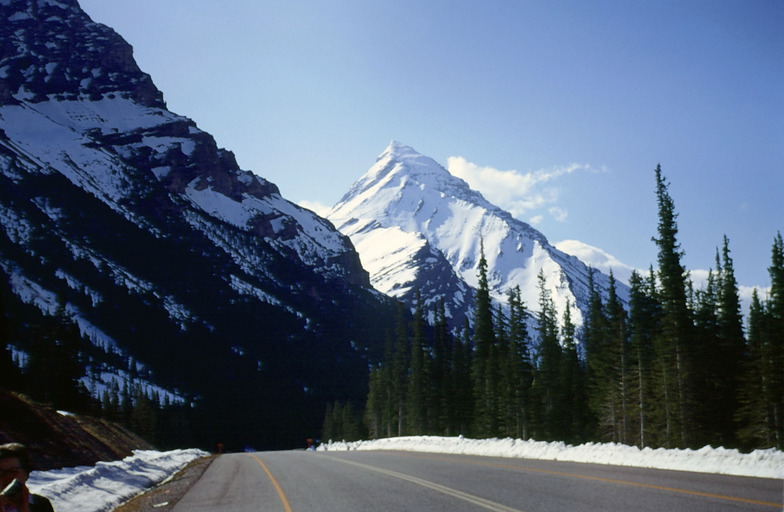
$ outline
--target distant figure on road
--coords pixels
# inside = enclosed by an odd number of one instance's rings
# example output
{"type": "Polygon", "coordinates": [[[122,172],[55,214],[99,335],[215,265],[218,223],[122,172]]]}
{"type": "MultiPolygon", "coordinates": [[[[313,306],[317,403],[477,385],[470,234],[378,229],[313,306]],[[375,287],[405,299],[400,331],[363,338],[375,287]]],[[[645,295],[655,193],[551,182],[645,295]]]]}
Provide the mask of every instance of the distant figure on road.
{"type": "Polygon", "coordinates": [[[32,469],[31,460],[27,448],[19,443],[0,444],[0,512],[54,512],[51,502],[43,496],[31,494],[25,484],[32,469]]]}

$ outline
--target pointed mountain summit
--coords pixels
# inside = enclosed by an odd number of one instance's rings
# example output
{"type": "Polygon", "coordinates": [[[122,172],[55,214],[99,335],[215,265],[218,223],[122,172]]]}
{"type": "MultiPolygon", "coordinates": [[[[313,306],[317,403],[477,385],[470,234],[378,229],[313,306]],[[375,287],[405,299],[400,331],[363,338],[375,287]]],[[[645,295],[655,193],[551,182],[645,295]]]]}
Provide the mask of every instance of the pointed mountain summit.
{"type": "MultiPolygon", "coordinates": [[[[413,306],[417,291],[430,307],[442,298],[454,325],[460,325],[464,314],[470,313],[473,306],[473,291],[478,285],[478,266],[482,242],[488,266],[488,277],[493,299],[505,304],[509,290],[519,285],[528,310],[538,309],[538,273],[542,271],[557,309],[562,313],[567,303],[576,304],[580,311],[573,311],[573,321],[579,326],[588,307],[590,268],[579,260],[560,251],[550,244],[543,234],[491,203],[432,159],[394,140],[381,154],[375,163],[326,215],[341,232],[349,236],[360,255],[364,268],[370,272],[371,282],[376,288],[413,306]]],[[[594,271],[594,282],[601,295],[606,295],[609,284],[609,277],[594,271]]],[[[618,282],[619,296],[626,297],[626,287],[618,282]]]]}

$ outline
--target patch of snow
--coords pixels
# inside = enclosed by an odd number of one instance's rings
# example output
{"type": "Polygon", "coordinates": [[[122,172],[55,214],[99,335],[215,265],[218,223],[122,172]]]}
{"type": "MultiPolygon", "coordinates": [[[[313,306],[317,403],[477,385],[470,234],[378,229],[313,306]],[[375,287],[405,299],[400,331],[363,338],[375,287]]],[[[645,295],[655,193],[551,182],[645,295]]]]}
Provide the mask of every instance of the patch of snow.
{"type": "Polygon", "coordinates": [[[5,228],[6,234],[11,241],[16,244],[20,244],[29,240],[34,230],[34,228],[31,223],[17,212],[10,208],[6,208],[0,203],[0,222],[5,228]]]}
{"type": "Polygon", "coordinates": [[[142,491],[162,481],[192,461],[209,454],[201,450],[190,449],[164,452],[144,450],[137,450],[130,456],[120,461],[106,462],[99,462],[93,467],[84,466],[43,472],[33,471],[27,483],[32,492],[49,498],[57,512],[87,512],[108,511],[142,491]]]}
{"type": "Polygon", "coordinates": [[[16,12],[9,17],[8,20],[10,22],[22,21],[31,18],[31,15],[26,12],[16,12]]]}
{"type": "Polygon", "coordinates": [[[147,396],[152,398],[157,393],[160,404],[165,404],[166,400],[173,404],[180,404],[185,403],[186,399],[175,391],[161,387],[143,378],[134,376],[127,370],[115,368],[108,368],[94,369],[89,365],[86,374],[80,380],[93,398],[101,400],[105,392],[112,392],[112,387],[116,385],[118,389],[122,390],[124,386],[129,386],[133,389],[138,388],[147,396]]]}
{"type": "Polygon", "coordinates": [[[264,291],[248,283],[232,273],[230,276],[230,284],[233,289],[242,294],[255,297],[261,301],[273,305],[281,305],[280,301],[264,291]]]}
{"type": "Polygon", "coordinates": [[[57,305],[57,295],[22,275],[17,273],[11,273],[9,277],[9,282],[14,293],[26,304],[33,304],[46,314],[52,315],[56,311],[57,305]]]}
{"type": "Polygon", "coordinates": [[[155,167],[151,169],[151,170],[155,176],[159,181],[166,177],[171,171],[171,167],[169,166],[158,166],[160,167],[155,167]]]}

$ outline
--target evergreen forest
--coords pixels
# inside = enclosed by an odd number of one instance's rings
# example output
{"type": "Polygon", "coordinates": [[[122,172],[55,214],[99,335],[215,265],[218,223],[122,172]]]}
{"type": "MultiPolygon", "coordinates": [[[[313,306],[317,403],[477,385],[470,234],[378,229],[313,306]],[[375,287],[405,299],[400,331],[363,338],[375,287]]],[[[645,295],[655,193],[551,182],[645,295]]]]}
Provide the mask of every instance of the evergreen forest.
{"type": "Polygon", "coordinates": [[[434,328],[427,328],[424,309],[418,306],[410,322],[400,310],[396,330],[388,336],[384,358],[370,369],[368,396],[363,408],[358,404],[335,402],[326,408],[322,439],[347,440],[413,435],[465,436],[475,438],[507,437],[571,443],[610,442],[644,447],[697,448],[708,445],[749,450],[760,448],[784,449],[784,245],[780,231],[774,238],[769,272],[771,287],[763,298],[755,289],[745,327],[728,239],[724,238],[705,286],[696,291],[682,262],[683,253],[678,240],[677,215],[666,178],[658,165],[655,171],[658,212],[657,236],[652,239],[658,249],[658,268],[631,275],[628,309],[619,300],[611,273],[610,293],[603,299],[591,284],[590,308],[579,333],[571,318],[572,305],[558,318],[542,272],[539,276],[539,302],[534,314],[521,302],[519,289],[509,291],[506,308],[492,306],[484,251],[478,267],[479,286],[475,296],[474,325],[454,334],[448,330],[443,303],[436,307],[434,328]]]}

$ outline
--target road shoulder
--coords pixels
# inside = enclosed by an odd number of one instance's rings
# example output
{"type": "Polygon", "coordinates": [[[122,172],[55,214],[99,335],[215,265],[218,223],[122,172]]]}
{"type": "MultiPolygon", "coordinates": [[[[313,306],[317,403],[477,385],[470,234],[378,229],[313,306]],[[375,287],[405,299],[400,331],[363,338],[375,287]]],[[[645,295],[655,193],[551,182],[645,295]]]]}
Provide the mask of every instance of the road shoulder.
{"type": "Polygon", "coordinates": [[[203,457],[191,462],[169,479],[122,504],[113,510],[115,512],[150,512],[171,510],[176,504],[201,477],[213,461],[218,455],[212,455],[203,457]]]}

